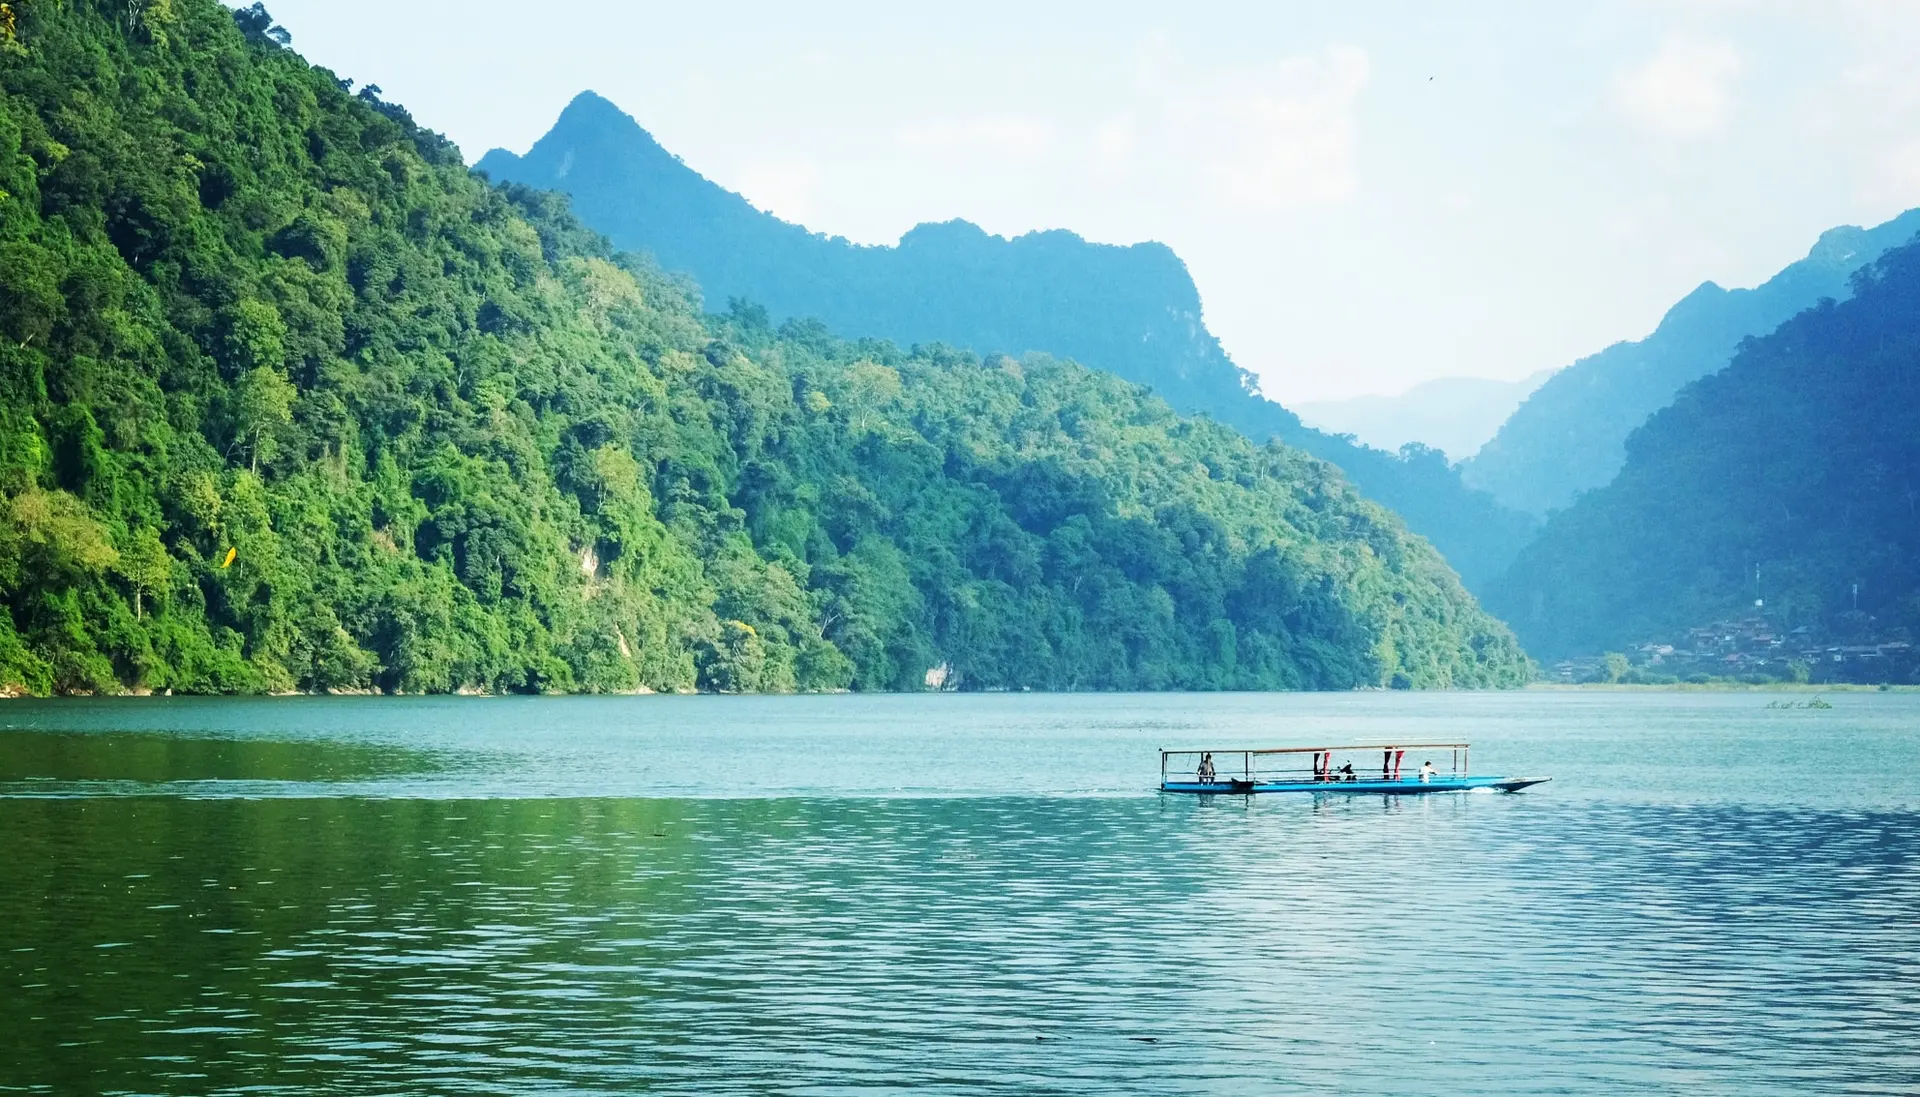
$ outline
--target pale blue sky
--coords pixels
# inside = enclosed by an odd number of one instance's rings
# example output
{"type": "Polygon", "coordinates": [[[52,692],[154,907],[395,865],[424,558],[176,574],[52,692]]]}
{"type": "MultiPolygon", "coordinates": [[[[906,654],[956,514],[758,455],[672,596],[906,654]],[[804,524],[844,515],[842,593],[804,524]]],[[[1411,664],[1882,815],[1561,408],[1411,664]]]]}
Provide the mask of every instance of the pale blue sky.
{"type": "Polygon", "coordinates": [[[1648,332],[1665,308],[1703,280],[1749,286],[1798,257],[1827,226],[1881,221],[1920,202],[1920,4],[1907,0],[1679,0],[1669,3],[1459,3],[1441,17],[1426,3],[1131,3],[629,3],[610,0],[279,0],[268,5],[307,58],[383,90],[459,143],[471,161],[495,145],[524,152],[576,92],[590,87],[621,105],[692,167],[783,217],[867,243],[890,243],[916,222],[962,216],[1002,235],[1062,226],[1102,242],[1165,241],[1185,258],[1202,292],[1208,321],[1233,356],[1285,402],[1398,390],[1444,374],[1516,378],[1648,332]]]}

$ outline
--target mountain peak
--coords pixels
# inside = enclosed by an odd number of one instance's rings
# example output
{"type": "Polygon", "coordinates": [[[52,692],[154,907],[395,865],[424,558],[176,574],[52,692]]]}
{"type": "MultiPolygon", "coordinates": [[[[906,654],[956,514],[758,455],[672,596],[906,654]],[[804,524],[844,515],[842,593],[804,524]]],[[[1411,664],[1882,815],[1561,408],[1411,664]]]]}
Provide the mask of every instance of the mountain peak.
{"type": "Polygon", "coordinates": [[[1837,265],[1850,262],[1866,243],[1867,231],[1859,226],[1845,225],[1830,229],[1822,233],[1808,253],[1806,261],[1825,265],[1837,265]]]}
{"type": "Polygon", "coordinates": [[[609,100],[591,90],[583,90],[563,109],[552,132],[570,132],[584,129],[596,132],[604,132],[608,130],[629,129],[636,131],[650,141],[654,140],[634,117],[609,100]]]}
{"type": "Polygon", "coordinates": [[[903,234],[898,247],[905,248],[932,243],[952,245],[977,243],[984,244],[994,241],[1005,242],[1004,238],[990,234],[977,224],[960,218],[939,222],[924,222],[916,225],[903,234]]]}
{"type": "Polygon", "coordinates": [[[1804,259],[1793,262],[1758,286],[1729,290],[1711,281],[1703,282],[1666,312],[1656,330],[1643,340],[1619,343],[1577,362],[1554,376],[1525,402],[1465,469],[1466,482],[1490,492],[1507,504],[1540,515],[1568,506],[1581,492],[1604,486],[1624,464],[1626,438],[1690,382],[1724,368],[1744,338],[1765,335],[1793,316],[1823,299],[1843,299],[1849,295],[1849,276],[1888,249],[1909,242],[1920,229],[1919,208],[1874,227],[1839,226],[1821,234],[1804,259]]]}
{"type": "Polygon", "coordinates": [[[893,246],[857,246],[780,219],[699,174],[653,142],[631,118],[593,93],[583,93],[524,158],[482,161],[498,178],[567,191],[581,220],[624,248],[649,251],[667,269],[692,273],[709,303],[739,297],[763,306],[774,321],[811,316],[842,335],[890,339],[901,345],[940,343],[985,355],[1039,352],[1076,361],[1151,387],[1177,410],[1206,413],[1263,443],[1278,436],[1340,466],[1361,490],[1397,510],[1468,576],[1489,576],[1503,566],[1532,523],[1465,489],[1444,461],[1411,462],[1308,429],[1290,412],[1258,395],[1206,326],[1198,289],[1181,257],[1162,243],[1100,244],[1058,227],[1004,238],[960,218],[916,225],[893,246]]]}
{"type": "Polygon", "coordinates": [[[623,117],[630,117],[616,104],[591,89],[584,89],[575,96],[563,110],[561,117],[565,117],[570,113],[578,111],[597,110],[614,114],[623,117]]]}
{"type": "Polygon", "coordinates": [[[1711,316],[1730,292],[1715,281],[1709,280],[1702,282],[1666,311],[1656,330],[1670,333],[1677,328],[1699,323],[1703,317],[1711,316]]]}

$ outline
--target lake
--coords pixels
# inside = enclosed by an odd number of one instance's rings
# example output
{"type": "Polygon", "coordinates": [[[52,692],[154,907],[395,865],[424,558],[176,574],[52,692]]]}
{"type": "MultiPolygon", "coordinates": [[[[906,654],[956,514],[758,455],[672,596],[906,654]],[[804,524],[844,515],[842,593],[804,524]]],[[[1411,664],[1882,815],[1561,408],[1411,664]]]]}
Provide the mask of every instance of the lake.
{"type": "Polygon", "coordinates": [[[1825,710],[1768,708],[1807,694],[1534,692],[1497,694],[161,699],[5,703],[0,720],[0,1093],[800,1093],[1910,1094],[1920,1089],[1920,694],[1843,693],[1825,710]],[[1475,773],[1552,774],[1551,783],[1515,795],[1182,797],[1157,793],[1157,747],[1471,739],[1475,773]]]}

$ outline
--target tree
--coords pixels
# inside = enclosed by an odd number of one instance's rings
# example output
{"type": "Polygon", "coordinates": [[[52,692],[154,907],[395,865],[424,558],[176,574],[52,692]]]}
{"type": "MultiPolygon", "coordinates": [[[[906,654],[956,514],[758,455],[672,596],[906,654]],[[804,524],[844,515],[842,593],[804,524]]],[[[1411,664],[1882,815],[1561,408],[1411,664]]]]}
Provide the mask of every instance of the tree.
{"type": "Polygon", "coordinates": [[[239,440],[251,439],[250,469],[257,472],[260,459],[263,455],[271,459],[276,443],[276,434],[279,429],[291,424],[293,404],[297,396],[297,389],[274,368],[262,365],[248,371],[241,384],[238,401],[239,440]]]}
{"type": "Polygon", "coordinates": [[[119,0],[124,25],[128,32],[140,31],[145,33],[151,41],[164,46],[166,39],[163,28],[175,20],[170,0],[119,0]]]}
{"type": "Polygon", "coordinates": [[[65,577],[96,575],[117,563],[118,557],[105,528],[79,499],[63,491],[29,489],[14,496],[9,507],[13,539],[28,572],[27,581],[37,585],[50,585],[65,577]]]}
{"type": "Polygon", "coordinates": [[[718,634],[710,643],[708,655],[702,668],[702,685],[711,690],[726,693],[754,692],[760,689],[766,672],[767,654],[764,642],[757,631],[750,624],[736,620],[720,622],[718,634]]]}
{"type": "MultiPolygon", "coordinates": [[[[23,241],[10,241],[0,245],[0,333],[23,349],[36,344],[43,346],[55,327],[67,315],[67,302],[58,284],[65,271],[49,250],[23,241]]],[[[0,33],[0,44],[4,44],[4,34],[0,33]]],[[[0,21],[0,32],[4,31],[4,23],[0,21]]]]}
{"type": "Polygon", "coordinates": [[[860,361],[845,370],[844,404],[849,408],[851,428],[857,433],[864,434],[872,430],[886,409],[898,400],[903,390],[899,372],[884,365],[869,361],[860,361]]]}
{"type": "Polygon", "coordinates": [[[244,374],[256,368],[265,367],[277,370],[285,366],[288,329],[278,310],[266,302],[255,299],[246,299],[225,310],[224,321],[225,331],[222,347],[233,374],[244,374]]]}
{"type": "Polygon", "coordinates": [[[292,35],[283,27],[276,24],[262,2],[256,2],[249,7],[236,10],[232,14],[235,23],[253,42],[281,47],[290,45],[292,35]]]}
{"type": "Polygon", "coordinates": [[[1617,652],[1608,652],[1603,659],[1604,671],[1607,683],[1620,683],[1630,669],[1630,662],[1624,654],[1617,652]]]}
{"type": "Polygon", "coordinates": [[[119,551],[119,558],[115,568],[128,582],[133,590],[136,620],[144,617],[143,596],[166,589],[170,583],[173,570],[173,561],[155,529],[144,525],[135,530],[125,547],[119,551]]]}

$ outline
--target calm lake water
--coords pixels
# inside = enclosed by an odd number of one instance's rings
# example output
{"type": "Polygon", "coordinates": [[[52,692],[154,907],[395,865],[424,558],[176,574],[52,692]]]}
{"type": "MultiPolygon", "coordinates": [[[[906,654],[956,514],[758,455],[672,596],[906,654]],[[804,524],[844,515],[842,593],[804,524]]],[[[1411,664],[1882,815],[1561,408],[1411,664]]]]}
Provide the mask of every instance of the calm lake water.
{"type": "Polygon", "coordinates": [[[1920,694],[1836,694],[1829,710],[1769,710],[1770,694],[1500,694],[807,697],[789,698],[116,700],[0,706],[0,1091],[63,1093],[811,1093],[1910,1094],[1920,1091],[1920,694]],[[1476,773],[1552,774],[1554,782],[1514,796],[1184,798],[1156,793],[1157,747],[1469,738],[1476,773]]]}

